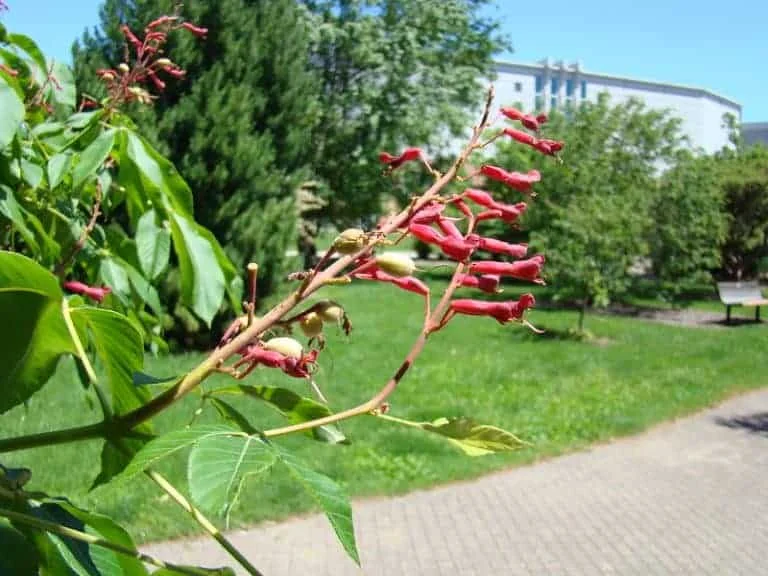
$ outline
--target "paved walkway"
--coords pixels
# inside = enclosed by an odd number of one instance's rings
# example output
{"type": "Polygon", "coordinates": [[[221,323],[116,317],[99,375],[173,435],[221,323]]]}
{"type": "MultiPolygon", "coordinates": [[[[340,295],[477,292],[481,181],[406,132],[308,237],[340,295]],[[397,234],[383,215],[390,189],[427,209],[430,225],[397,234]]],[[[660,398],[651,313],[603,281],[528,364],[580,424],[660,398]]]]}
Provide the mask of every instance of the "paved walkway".
{"type": "MultiPolygon", "coordinates": [[[[468,576],[559,575],[753,575],[768,574],[768,390],[742,396],[694,417],[657,427],[649,433],[535,465],[488,476],[473,482],[414,493],[389,500],[361,501],[353,506],[363,566],[362,573],[344,555],[324,517],[309,517],[232,534],[232,539],[267,576],[436,575],[468,576]]],[[[155,544],[147,550],[167,559],[213,566],[229,564],[227,556],[208,540],[155,544]]]]}

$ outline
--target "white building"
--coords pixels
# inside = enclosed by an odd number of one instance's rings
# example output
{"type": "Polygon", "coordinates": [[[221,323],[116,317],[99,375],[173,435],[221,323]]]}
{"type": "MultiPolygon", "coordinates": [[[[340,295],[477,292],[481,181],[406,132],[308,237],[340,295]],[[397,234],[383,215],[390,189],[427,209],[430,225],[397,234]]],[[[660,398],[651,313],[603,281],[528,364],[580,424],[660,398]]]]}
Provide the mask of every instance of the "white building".
{"type": "Polygon", "coordinates": [[[670,109],[672,114],[682,120],[682,130],[689,137],[694,148],[701,148],[708,153],[713,153],[728,144],[728,132],[722,118],[726,114],[732,114],[738,124],[741,120],[741,106],[734,101],[705,89],[595,73],[584,71],[578,63],[566,65],[562,61],[553,63],[547,59],[537,64],[528,64],[508,62],[496,62],[497,78],[494,82],[496,93],[496,102],[507,105],[519,103],[525,111],[545,112],[584,100],[595,100],[600,92],[607,92],[616,103],[634,96],[643,100],[648,107],[656,109],[670,109]]]}

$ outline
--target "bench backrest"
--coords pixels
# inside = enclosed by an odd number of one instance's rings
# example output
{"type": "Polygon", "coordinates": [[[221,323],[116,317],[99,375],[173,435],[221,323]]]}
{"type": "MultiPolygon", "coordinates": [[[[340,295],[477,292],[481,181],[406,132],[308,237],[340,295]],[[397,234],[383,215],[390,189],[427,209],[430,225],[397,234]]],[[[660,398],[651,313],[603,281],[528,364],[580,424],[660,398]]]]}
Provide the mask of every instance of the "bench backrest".
{"type": "Polygon", "coordinates": [[[753,280],[752,282],[718,282],[717,285],[720,299],[725,304],[736,304],[763,299],[762,292],[758,282],[753,280]]]}

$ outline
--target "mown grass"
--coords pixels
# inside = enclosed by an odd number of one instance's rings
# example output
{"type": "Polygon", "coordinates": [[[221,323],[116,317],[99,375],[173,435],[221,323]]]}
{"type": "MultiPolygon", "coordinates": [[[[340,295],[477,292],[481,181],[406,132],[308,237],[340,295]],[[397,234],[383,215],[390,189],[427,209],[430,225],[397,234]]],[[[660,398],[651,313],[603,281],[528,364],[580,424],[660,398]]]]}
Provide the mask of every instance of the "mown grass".
{"type": "MultiPolygon", "coordinates": [[[[549,330],[549,336],[537,336],[513,326],[503,327],[482,318],[458,318],[436,335],[391,399],[393,415],[425,421],[442,416],[465,415],[506,428],[532,443],[532,447],[513,453],[470,459],[437,437],[369,417],[344,422],[343,429],[353,443],[347,446],[327,446],[301,436],[279,440],[299,456],[345,485],[353,496],[392,494],[480,475],[643,430],[647,426],[705,407],[731,394],[765,385],[765,372],[754,368],[768,346],[768,329],[760,324],[727,328],[687,328],[619,317],[589,316],[587,326],[596,339],[587,343],[557,337],[576,324],[576,313],[566,311],[532,311],[531,322],[549,330]]],[[[395,370],[420,329],[422,301],[389,287],[366,284],[329,291],[347,306],[355,327],[350,338],[332,332],[317,378],[335,409],[351,406],[370,397],[395,370]]],[[[90,494],[85,490],[98,472],[99,442],[89,442],[0,455],[0,463],[31,467],[34,476],[30,487],[54,494],[70,494],[75,501],[116,517],[141,541],[178,536],[193,532],[197,527],[148,480],[141,478],[126,485],[102,487],[90,494]]],[[[97,407],[86,408],[81,386],[66,367],[26,406],[0,416],[0,437],[51,429],[99,419],[97,407]]],[[[250,480],[233,515],[233,525],[243,525],[309,510],[311,503],[298,486],[277,471],[250,480]]],[[[193,394],[154,421],[157,432],[185,426],[200,400],[193,394]]],[[[201,360],[199,353],[147,360],[147,371],[156,375],[177,375],[201,360]]],[[[281,423],[277,415],[254,400],[240,400],[238,406],[263,428],[281,423]]],[[[305,384],[264,369],[253,374],[252,382],[282,385],[306,392],[305,384]]],[[[185,461],[181,455],[160,466],[160,470],[184,487],[185,461]]],[[[213,410],[206,407],[199,421],[214,421],[213,410]]],[[[219,385],[226,380],[217,377],[211,385],[219,385]]]]}

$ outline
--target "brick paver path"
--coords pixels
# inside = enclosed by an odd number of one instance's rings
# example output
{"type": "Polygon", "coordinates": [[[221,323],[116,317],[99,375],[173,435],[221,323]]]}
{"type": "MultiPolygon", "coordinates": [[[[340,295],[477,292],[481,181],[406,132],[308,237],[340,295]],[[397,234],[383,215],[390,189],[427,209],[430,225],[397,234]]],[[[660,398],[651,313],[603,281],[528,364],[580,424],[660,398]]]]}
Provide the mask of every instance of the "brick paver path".
{"type": "MultiPolygon", "coordinates": [[[[436,575],[466,576],[561,575],[755,575],[768,573],[768,389],[733,399],[713,410],[653,429],[646,434],[534,465],[487,476],[476,481],[413,493],[399,498],[354,502],[356,530],[363,563],[362,572],[345,557],[324,517],[314,516],[233,533],[231,538],[267,576],[436,575]]],[[[228,557],[210,540],[195,540],[150,545],[147,550],[169,560],[218,566],[230,564],[228,557]]]]}

